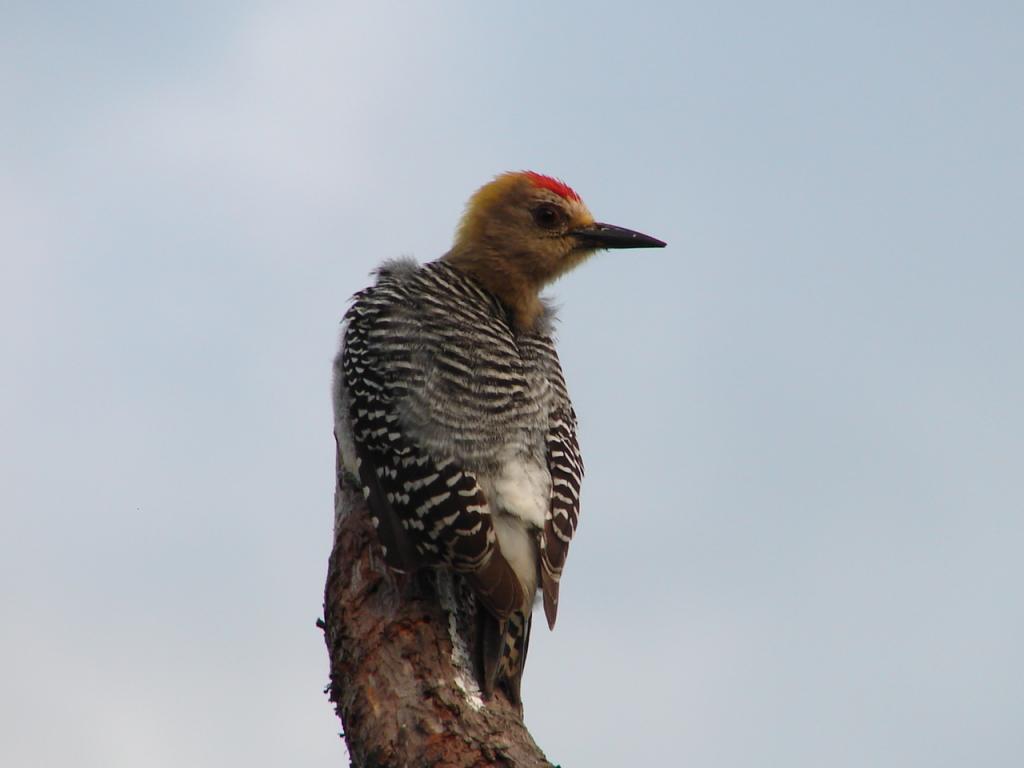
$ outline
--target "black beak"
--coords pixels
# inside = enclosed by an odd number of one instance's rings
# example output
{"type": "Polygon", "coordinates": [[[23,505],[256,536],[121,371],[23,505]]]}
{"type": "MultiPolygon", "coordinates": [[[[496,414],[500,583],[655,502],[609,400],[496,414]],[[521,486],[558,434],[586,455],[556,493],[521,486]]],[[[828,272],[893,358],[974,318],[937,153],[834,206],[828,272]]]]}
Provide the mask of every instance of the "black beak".
{"type": "Polygon", "coordinates": [[[665,247],[666,243],[650,236],[624,228],[602,223],[595,223],[591,225],[573,230],[569,233],[578,238],[582,247],[604,249],[647,248],[656,248],[665,247]]]}

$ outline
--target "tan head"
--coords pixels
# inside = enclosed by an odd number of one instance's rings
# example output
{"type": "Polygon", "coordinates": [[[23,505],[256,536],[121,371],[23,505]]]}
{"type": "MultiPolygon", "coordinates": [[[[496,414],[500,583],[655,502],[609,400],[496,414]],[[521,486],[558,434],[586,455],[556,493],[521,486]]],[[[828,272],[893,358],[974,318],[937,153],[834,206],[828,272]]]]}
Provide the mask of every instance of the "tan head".
{"type": "Polygon", "coordinates": [[[531,328],[542,310],[538,295],[543,287],[580,263],[599,249],[613,248],[663,247],[665,243],[640,233],[596,222],[580,198],[570,187],[553,178],[526,171],[503,174],[477,191],[469,200],[452,249],[444,258],[453,265],[471,274],[508,306],[520,328],[531,328]]]}

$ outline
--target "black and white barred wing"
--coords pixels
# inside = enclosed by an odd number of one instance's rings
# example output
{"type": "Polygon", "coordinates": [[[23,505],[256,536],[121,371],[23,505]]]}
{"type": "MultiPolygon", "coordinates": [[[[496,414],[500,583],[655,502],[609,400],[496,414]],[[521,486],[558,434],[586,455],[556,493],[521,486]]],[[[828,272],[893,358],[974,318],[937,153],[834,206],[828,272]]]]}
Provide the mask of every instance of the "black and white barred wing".
{"type": "Polygon", "coordinates": [[[548,463],[552,481],[551,500],[542,540],[541,557],[543,596],[545,614],[550,628],[554,627],[557,614],[560,578],[568,553],[569,545],[578,523],[580,504],[580,490],[583,471],[583,465],[576,433],[576,417],[571,407],[567,410],[555,413],[547,439],[548,463]]]}
{"type": "Polygon", "coordinates": [[[580,491],[584,468],[577,436],[577,419],[569,397],[559,359],[550,338],[544,337],[538,351],[544,361],[555,404],[550,414],[546,442],[547,463],[551,479],[551,497],[540,542],[541,558],[541,578],[545,614],[550,628],[554,627],[557,615],[560,579],[567,556],[570,543],[577,526],[580,508],[580,491]]]}
{"type": "Polygon", "coordinates": [[[475,477],[450,457],[434,455],[407,434],[400,417],[403,405],[429,372],[423,369],[405,326],[410,320],[406,314],[392,310],[404,297],[393,292],[401,290],[380,284],[357,295],[345,318],[346,328],[340,366],[346,395],[358,476],[388,564],[400,571],[423,566],[447,566],[467,576],[478,595],[495,615],[505,617],[523,605],[522,586],[498,548],[488,503],[475,477]]]}

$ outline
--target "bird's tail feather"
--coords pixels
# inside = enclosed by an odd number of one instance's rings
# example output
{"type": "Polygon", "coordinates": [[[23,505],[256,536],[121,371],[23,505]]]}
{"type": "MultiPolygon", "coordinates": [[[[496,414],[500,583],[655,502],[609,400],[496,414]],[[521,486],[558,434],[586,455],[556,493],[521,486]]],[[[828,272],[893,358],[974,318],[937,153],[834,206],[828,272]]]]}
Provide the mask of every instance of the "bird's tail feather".
{"type": "Polygon", "coordinates": [[[521,706],[521,685],[528,647],[532,616],[521,611],[515,611],[508,619],[497,619],[481,605],[478,610],[477,644],[478,648],[478,663],[481,686],[484,695],[489,698],[497,686],[502,686],[513,704],[521,706]]]}

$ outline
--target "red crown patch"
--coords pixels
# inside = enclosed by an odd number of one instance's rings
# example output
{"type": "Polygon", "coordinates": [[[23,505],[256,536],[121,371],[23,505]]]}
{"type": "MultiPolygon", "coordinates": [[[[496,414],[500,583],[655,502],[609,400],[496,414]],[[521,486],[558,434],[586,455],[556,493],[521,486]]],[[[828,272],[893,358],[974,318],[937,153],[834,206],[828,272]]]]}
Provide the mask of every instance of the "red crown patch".
{"type": "Polygon", "coordinates": [[[581,198],[573,189],[563,182],[557,179],[531,171],[523,171],[524,175],[528,177],[534,186],[550,190],[564,199],[580,202],[581,198]]]}

